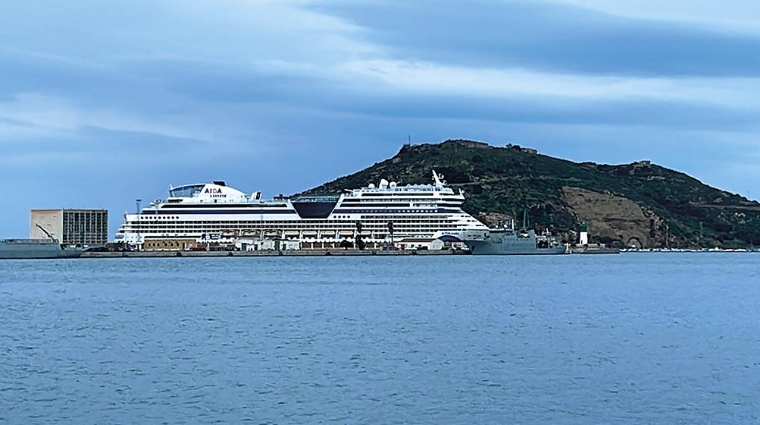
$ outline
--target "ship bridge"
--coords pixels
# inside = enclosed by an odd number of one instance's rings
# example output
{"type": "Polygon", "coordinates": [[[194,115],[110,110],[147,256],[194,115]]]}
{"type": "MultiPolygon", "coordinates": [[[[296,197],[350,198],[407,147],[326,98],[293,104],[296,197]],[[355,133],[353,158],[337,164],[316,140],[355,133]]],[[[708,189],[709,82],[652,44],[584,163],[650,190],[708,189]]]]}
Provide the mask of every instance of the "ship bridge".
{"type": "Polygon", "coordinates": [[[222,182],[213,182],[215,183],[195,184],[184,185],[174,188],[173,186],[169,191],[169,203],[174,203],[181,202],[185,203],[189,202],[198,203],[239,203],[248,202],[249,198],[242,192],[228,186],[222,182]]]}
{"type": "Polygon", "coordinates": [[[170,188],[169,192],[169,196],[173,198],[190,198],[196,196],[201,193],[205,185],[206,184],[192,184],[188,185],[185,185],[174,188],[170,188]]]}

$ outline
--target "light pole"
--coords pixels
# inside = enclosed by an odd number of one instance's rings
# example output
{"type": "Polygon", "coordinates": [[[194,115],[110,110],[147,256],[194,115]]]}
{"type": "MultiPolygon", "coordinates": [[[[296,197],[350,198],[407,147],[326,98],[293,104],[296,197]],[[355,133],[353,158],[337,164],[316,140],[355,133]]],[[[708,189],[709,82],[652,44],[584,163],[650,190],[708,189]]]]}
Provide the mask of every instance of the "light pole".
{"type": "Polygon", "coordinates": [[[141,212],[140,207],[141,199],[137,198],[139,199],[136,199],[137,221],[137,246],[135,250],[140,251],[140,238],[141,216],[141,212]]]}

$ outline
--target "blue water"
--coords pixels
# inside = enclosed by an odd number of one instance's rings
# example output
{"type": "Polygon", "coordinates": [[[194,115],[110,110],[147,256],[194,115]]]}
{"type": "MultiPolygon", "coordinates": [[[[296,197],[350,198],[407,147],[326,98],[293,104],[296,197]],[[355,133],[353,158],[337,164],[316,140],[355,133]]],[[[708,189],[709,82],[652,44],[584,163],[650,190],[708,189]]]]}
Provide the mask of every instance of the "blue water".
{"type": "Polygon", "coordinates": [[[116,424],[159,423],[347,424],[758,424],[760,416],[760,254],[694,254],[626,254],[615,256],[510,257],[402,257],[91,259],[56,261],[0,261],[0,424],[116,424]]]}

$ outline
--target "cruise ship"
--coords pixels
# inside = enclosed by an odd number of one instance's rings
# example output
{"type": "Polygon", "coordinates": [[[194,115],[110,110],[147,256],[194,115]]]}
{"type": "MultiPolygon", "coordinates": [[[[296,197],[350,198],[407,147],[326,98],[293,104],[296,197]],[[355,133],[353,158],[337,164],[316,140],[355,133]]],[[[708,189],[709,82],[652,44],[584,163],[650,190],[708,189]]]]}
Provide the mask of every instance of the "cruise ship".
{"type": "Polygon", "coordinates": [[[377,247],[406,238],[440,238],[454,241],[466,231],[489,229],[462,209],[464,194],[447,186],[442,176],[433,171],[433,184],[416,184],[402,185],[382,179],[379,183],[337,194],[320,196],[313,195],[263,200],[260,191],[249,195],[220,181],[171,187],[167,200],[156,200],[135,214],[125,214],[125,221],[118,230],[115,240],[144,249],[180,250],[189,248],[197,243],[215,241],[221,242],[245,239],[295,239],[301,242],[302,249],[332,248],[346,240],[353,241],[358,235],[370,247],[377,247]]]}

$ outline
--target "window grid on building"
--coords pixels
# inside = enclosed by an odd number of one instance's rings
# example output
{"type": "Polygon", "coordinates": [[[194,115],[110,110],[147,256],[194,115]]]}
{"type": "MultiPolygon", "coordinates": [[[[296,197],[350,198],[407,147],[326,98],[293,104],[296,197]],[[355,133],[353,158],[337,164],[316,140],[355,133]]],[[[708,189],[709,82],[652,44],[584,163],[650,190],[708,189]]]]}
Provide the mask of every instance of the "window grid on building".
{"type": "Polygon", "coordinates": [[[64,209],[62,218],[63,224],[61,243],[65,244],[92,245],[101,245],[107,243],[108,227],[108,215],[107,210],[68,210],[64,209]]]}

